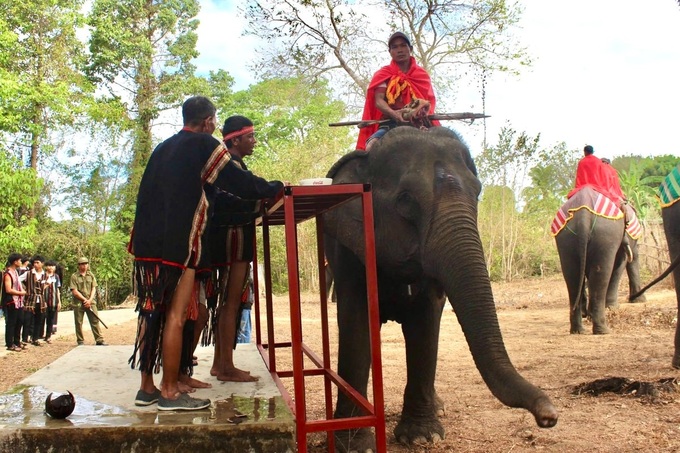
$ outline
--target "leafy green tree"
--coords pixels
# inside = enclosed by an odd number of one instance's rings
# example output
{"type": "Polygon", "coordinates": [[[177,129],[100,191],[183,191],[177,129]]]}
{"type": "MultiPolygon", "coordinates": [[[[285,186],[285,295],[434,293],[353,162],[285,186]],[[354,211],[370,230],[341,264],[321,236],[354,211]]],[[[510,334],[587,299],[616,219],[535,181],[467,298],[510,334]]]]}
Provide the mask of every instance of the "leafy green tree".
{"type": "Polygon", "coordinates": [[[112,216],[121,209],[121,203],[120,190],[127,176],[124,170],[125,163],[120,156],[110,153],[121,151],[102,146],[99,153],[95,155],[93,159],[81,161],[79,165],[62,164],[62,171],[66,176],[66,184],[60,192],[65,196],[64,203],[66,210],[72,219],[79,219],[96,233],[104,233],[109,229],[112,216]],[[105,156],[104,151],[109,152],[105,156]]]}
{"type": "Polygon", "coordinates": [[[649,209],[655,207],[658,211],[658,203],[655,198],[656,189],[663,179],[663,176],[648,176],[642,177],[642,170],[641,166],[633,164],[628,171],[619,172],[619,177],[622,190],[624,194],[629,201],[635,208],[640,219],[644,220],[647,216],[649,209]]]}
{"type": "Polygon", "coordinates": [[[386,0],[382,2],[337,0],[314,2],[306,0],[290,0],[283,2],[271,0],[248,0],[243,11],[249,23],[248,33],[267,39],[267,47],[261,50],[257,71],[264,77],[302,74],[312,79],[323,77],[341,86],[348,103],[364,105],[351,99],[362,99],[372,74],[387,57],[386,40],[391,30],[400,29],[410,35],[415,58],[432,76],[440,94],[455,82],[452,76],[456,69],[474,67],[481,71],[509,70],[530,63],[525,51],[509,32],[520,19],[520,9],[515,2],[500,0],[386,0]],[[376,16],[388,20],[384,27],[366,27],[366,23],[373,23],[376,16]]]}
{"type": "Polygon", "coordinates": [[[548,149],[541,149],[537,155],[537,162],[529,171],[529,176],[532,184],[524,189],[523,196],[526,202],[524,212],[548,217],[553,215],[566,200],[567,193],[573,188],[576,169],[580,154],[575,150],[568,150],[564,141],[548,149]]]}
{"type": "Polygon", "coordinates": [[[0,146],[0,259],[5,259],[11,252],[28,253],[32,251],[37,230],[37,220],[29,216],[30,209],[38,200],[43,180],[37,177],[35,170],[28,168],[24,168],[17,158],[11,155],[0,146]]]}
{"type": "Polygon", "coordinates": [[[629,155],[615,157],[612,161],[612,165],[619,173],[632,171],[642,179],[649,177],[653,177],[644,184],[651,186],[655,190],[658,184],[656,177],[664,177],[673,170],[680,160],[677,156],[672,155],[652,156],[629,155]]]}
{"type": "Polygon", "coordinates": [[[207,91],[206,80],[194,76],[195,68],[191,61],[198,55],[196,48],[198,22],[196,18],[199,8],[198,0],[179,0],[162,2],[137,0],[95,0],[88,18],[88,24],[91,28],[89,74],[92,79],[106,89],[108,100],[119,100],[127,106],[126,113],[132,137],[132,150],[128,165],[129,178],[123,193],[123,206],[116,223],[122,231],[129,231],[133,221],[136,195],[143,171],[154,146],[152,127],[162,111],[179,107],[187,95],[207,91]]]}
{"type": "Polygon", "coordinates": [[[485,186],[478,208],[478,225],[485,253],[488,271],[492,280],[505,280],[507,275],[505,262],[504,258],[508,256],[504,251],[508,242],[508,235],[514,235],[515,231],[506,229],[507,220],[517,217],[514,194],[508,186],[485,186]]]}
{"type": "Polygon", "coordinates": [[[351,148],[352,140],[348,128],[328,128],[328,123],[338,121],[345,115],[346,109],[344,103],[332,99],[330,89],[325,81],[309,84],[302,78],[289,78],[287,79],[271,79],[257,83],[245,90],[234,93],[223,102],[218,101],[219,117],[225,119],[233,114],[243,115],[251,119],[255,125],[258,143],[254,155],[249,158],[248,164],[255,172],[268,178],[296,182],[303,178],[323,176],[337,159],[351,148]]]}
{"type": "Polygon", "coordinates": [[[83,0],[27,0],[19,2],[2,0],[0,4],[3,12],[0,16],[0,46],[3,51],[0,60],[0,72],[3,80],[0,84],[2,95],[0,129],[12,135],[13,151],[33,169],[37,171],[40,158],[53,152],[54,148],[46,137],[48,133],[63,126],[75,124],[83,107],[83,100],[92,89],[82,74],[83,46],[76,33],[83,25],[83,17],[80,11],[83,5],[83,0]]]}
{"type": "Polygon", "coordinates": [[[613,159],[612,164],[617,170],[623,193],[636,209],[641,220],[645,220],[652,214],[652,218],[660,218],[660,208],[656,196],[657,188],[663,180],[675,167],[679,161],[678,157],[673,155],[651,156],[628,155],[630,156],[620,156],[613,159]]]}
{"type": "MultiPolygon", "coordinates": [[[[480,178],[484,185],[480,206],[488,203],[498,197],[498,208],[484,211],[489,217],[484,219],[480,213],[480,233],[490,238],[495,237],[496,231],[501,234],[493,243],[485,244],[485,249],[493,249],[500,253],[500,274],[502,279],[509,281],[516,275],[515,262],[516,250],[518,246],[522,224],[520,209],[525,204],[525,200],[516,198],[526,185],[528,172],[537,155],[540,136],[533,138],[524,133],[519,134],[508,125],[500,130],[497,146],[485,148],[475,160],[480,178]],[[483,230],[487,228],[494,230],[494,234],[483,230]]],[[[489,262],[490,269],[493,263],[489,262]]]]}
{"type": "Polygon", "coordinates": [[[66,286],[62,287],[62,300],[65,307],[69,307],[72,300],[67,286],[69,277],[77,270],[77,259],[82,256],[87,256],[90,261],[91,267],[97,278],[99,286],[98,296],[101,306],[117,305],[123,302],[132,290],[130,274],[132,273],[132,258],[127,252],[126,245],[130,237],[121,231],[95,232],[93,226],[81,219],[72,219],[57,222],[47,221],[40,226],[40,233],[35,239],[35,244],[34,248],[47,257],[56,261],[63,267],[66,286]]]}

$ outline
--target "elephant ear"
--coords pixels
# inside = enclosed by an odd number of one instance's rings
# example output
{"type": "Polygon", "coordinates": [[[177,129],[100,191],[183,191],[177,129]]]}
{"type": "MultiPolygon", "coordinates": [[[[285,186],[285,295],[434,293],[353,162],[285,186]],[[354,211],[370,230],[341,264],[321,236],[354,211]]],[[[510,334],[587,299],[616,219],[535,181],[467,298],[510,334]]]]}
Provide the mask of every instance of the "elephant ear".
{"type": "Polygon", "coordinates": [[[356,150],[345,155],[334,164],[328,172],[326,177],[335,179],[337,177],[335,176],[348,177],[353,180],[348,182],[367,182],[367,173],[365,169],[366,162],[368,158],[368,152],[361,150],[356,150]],[[361,179],[365,177],[365,181],[361,179]]]}
{"type": "MultiPolygon", "coordinates": [[[[363,221],[361,201],[357,199],[331,210],[324,214],[324,232],[329,235],[335,237],[339,242],[353,250],[363,250],[363,221]],[[348,235],[338,233],[347,231],[357,232],[357,234],[348,235]]],[[[333,178],[333,184],[362,184],[370,182],[369,173],[369,153],[357,150],[346,155],[333,165],[326,177],[333,178]]]]}
{"type": "Polygon", "coordinates": [[[460,136],[458,133],[450,129],[443,127],[438,127],[436,128],[431,128],[430,133],[434,135],[439,135],[448,137],[452,138],[463,145],[457,148],[456,152],[461,152],[463,160],[467,168],[478,178],[477,170],[468,147],[464,140],[460,136]]]}

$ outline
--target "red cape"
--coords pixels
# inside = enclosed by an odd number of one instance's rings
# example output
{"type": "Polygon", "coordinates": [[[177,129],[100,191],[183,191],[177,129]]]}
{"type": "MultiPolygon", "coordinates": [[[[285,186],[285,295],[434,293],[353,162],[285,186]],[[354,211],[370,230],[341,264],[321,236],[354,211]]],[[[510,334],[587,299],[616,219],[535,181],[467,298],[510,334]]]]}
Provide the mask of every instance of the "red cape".
{"type": "MultiPolygon", "coordinates": [[[[378,120],[382,119],[383,113],[376,107],[374,100],[376,87],[383,83],[388,81],[394,77],[399,76],[410,84],[416,96],[421,99],[427,99],[430,103],[430,108],[428,114],[433,114],[435,110],[436,101],[430,78],[426,71],[416,63],[415,58],[411,56],[410,69],[405,73],[401,72],[397,64],[393,61],[388,65],[381,68],[375,73],[368,87],[362,120],[378,120]]],[[[379,125],[375,124],[362,128],[360,131],[356,149],[361,150],[365,150],[365,141],[378,129],[379,125]]],[[[403,99],[405,104],[411,101],[410,93],[406,90],[403,94],[405,96],[403,99]]],[[[433,125],[439,125],[439,121],[433,121],[433,125]]]]}
{"type": "Polygon", "coordinates": [[[615,203],[619,203],[623,196],[615,169],[604,163],[598,158],[591,154],[581,159],[578,164],[576,175],[575,188],[570,191],[566,198],[570,198],[583,187],[590,186],[598,192],[604,195],[615,203]]]}

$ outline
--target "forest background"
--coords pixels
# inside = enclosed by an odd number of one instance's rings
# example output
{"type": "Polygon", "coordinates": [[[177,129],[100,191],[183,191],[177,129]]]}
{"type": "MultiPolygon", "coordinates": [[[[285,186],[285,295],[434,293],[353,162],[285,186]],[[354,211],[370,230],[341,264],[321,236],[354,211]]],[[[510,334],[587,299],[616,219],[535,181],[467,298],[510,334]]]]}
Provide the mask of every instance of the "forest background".
{"type": "MultiPolygon", "coordinates": [[[[0,193],[0,257],[10,253],[39,254],[62,264],[66,277],[75,271],[77,257],[87,255],[100,284],[99,302],[103,305],[120,305],[132,292],[131,261],[127,248],[139,182],[153,148],[177,130],[181,103],[190,95],[206,95],[216,103],[220,121],[235,113],[250,117],[256,125],[258,147],[247,163],[254,173],[267,178],[294,182],[324,174],[339,157],[354,148],[356,128],[328,128],[328,123],[359,117],[367,83],[375,70],[385,62],[384,37],[397,28],[410,34],[416,60],[431,74],[439,100],[455,99],[457,83],[474,79],[484,106],[485,80],[496,73],[518,74],[531,65],[531,54],[512,32],[522,21],[521,2],[490,0],[328,0],[244,1],[239,9],[250,33],[269,45],[252,57],[257,82],[242,90],[234,90],[235,80],[226,68],[204,74],[196,71],[199,0],[27,0],[22,2],[0,1],[0,193]],[[383,25],[367,27],[371,17],[386,17],[383,25]]],[[[548,145],[507,123],[496,137],[485,137],[475,161],[484,187],[479,206],[479,227],[492,280],[509,280],[560,273],[559,258],[548,227],[572,186],[581,149],[569,149],[564,142],[548,145]]],[[[646,232],[643,242],[643,278],[654,276],[667,261],[655,188],[679,161],[670,148],[668,154],[616,156],[611,163],[618,170],[623,190],[636,208],[646,232]]],[[[302,290],[315,290],[318,281],[313,221],[299,225],[302,290]]],[[[287,291],[283,231],[275,231],[272,240],[274,292],[287,291]]]]}

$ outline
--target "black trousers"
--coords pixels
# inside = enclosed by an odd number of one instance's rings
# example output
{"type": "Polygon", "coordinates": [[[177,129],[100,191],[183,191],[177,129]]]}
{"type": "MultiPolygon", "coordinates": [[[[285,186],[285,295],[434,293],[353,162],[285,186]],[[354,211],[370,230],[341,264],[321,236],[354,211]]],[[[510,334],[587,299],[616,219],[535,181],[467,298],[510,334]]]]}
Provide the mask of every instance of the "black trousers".
{"type": "Polygon", "coordinates": [[[6,347],[21,346],[20,330],[21,326],[20,320],[23,314],[23,309],[15,309],[14,305],[7,305],[5,308],[5,337],[6,347]]]}
{"type": "Polygon", "coordinates": [[[57,311],[56,312],[56,307],[52,308],[48,307],[44,317],[44,321],[41,325],[41,338],[50,339],[53,333],[53,327],[55,323],[55,319],[57,311]]]}
{"type": "Polygon", "coordinates": [[[32,313],[32,341],[34,342],[39,340],[42,336],[42,330],[44,322],[45,315],[42,311],[40,305],[36,304],[35,309],[35,313],[32,313]]]}
{"type": "Polygon", "coordinates": [[[21,338],[24,343],[29,342],[29,338],[32,333],[32,328],[33,314],[28,308],[24,306],[23,311],[21,317],[21,338]]]}

